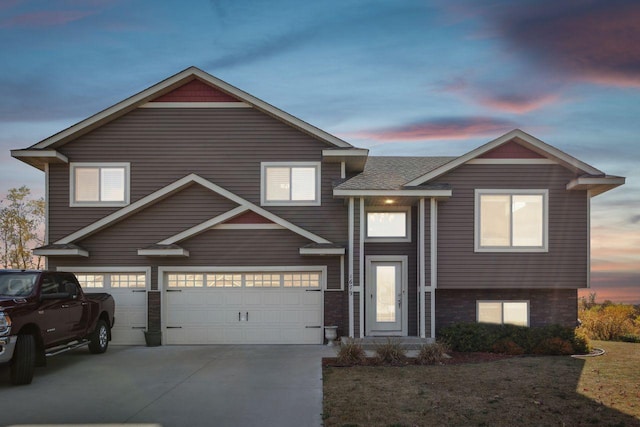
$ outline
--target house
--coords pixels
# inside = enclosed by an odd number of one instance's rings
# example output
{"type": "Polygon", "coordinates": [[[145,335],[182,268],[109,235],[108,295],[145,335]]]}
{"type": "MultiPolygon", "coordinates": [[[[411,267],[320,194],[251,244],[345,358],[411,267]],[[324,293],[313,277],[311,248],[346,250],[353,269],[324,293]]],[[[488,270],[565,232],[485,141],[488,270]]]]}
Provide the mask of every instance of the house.
{"type": "Polygon", "coordinates": [[[164,344],[254,343],[322,343],[322,326],[337,325],[340,335],[434,337],[437,329],[456,322],[478,321],[536,326],[554,323],[574,326],[577,315],[577,289],[589,287],[589,257],[590,198],[623,184],[624,178],[611,176],[517,129],[459,157],[376,157],[198,69],[191,67],[26,149],[12,150],[12,156],[44,172],[46,185],[46,244],[34,252],[46,256],[49,269],[75,272],[88,292],[111,292],[117,303],[114,343],[137,344],[144,342],[142,330],[161,331],[164,344]]]}

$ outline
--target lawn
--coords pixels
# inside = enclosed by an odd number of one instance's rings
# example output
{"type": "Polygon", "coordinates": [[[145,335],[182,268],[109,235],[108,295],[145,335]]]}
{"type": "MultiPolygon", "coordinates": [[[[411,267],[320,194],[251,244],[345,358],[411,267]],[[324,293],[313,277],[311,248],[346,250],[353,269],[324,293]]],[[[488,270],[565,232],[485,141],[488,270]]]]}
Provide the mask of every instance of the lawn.
{"type": "Polygon", "coordinates": [[[578,359],[565,356],[519,357],[489,362],[438,366],[371,367],[325,367],[323,371],[324,387],[324,426],[430,426],[445,425],[470,426],[640,426],[640,344],[609,342],[593,342],[595,347],[604,348],[607,352],[604,356],[578,359]]]}

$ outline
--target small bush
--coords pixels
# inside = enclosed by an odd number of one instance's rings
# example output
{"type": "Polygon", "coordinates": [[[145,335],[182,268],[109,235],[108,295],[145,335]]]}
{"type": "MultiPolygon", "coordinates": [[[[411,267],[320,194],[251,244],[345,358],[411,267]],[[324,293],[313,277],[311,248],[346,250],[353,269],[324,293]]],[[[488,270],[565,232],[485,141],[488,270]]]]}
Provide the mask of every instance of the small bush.
{"type": "Polygon", "coordinates": [[[499,341],[494,344],[492,348],[492,352],[497,353],[512,355],[521,355],[525,352],[523,348],[510,339],[506,338],[499,341]]]}
{"type": "Polygon", "coordinates": [[[622,304],[614,304],[606,301],[604,304],[591,304],[580,307],[579,314],[582,329],[589,338],[597,340],[621,340],[621,336],[634,335],[640,335],[640,322],[638,322],[638,316],[640,316],[640,309],[632,305],[622,304]]]}
{"type": "Polygon", "coordinates": [[[432,344],[426,344],[421,347],[417,357],[417,362],[422,365],[432,365],[441,363],[445,359],[447,351],[449,351],[446,345],[437,341],[436,343],[432,344]]]}
{"type": "Polygon", "coordinates": [[[640,335],[626,334],[619,336],[619,340],[623,342],[638,343],[640,343],[640,335]]]}
{"type": "Polygon", "coordinates": [[[355,365],[362,364],[366,358],[366,354],[359,340],[349,339],[345,340],[341,344],[337,349],[337,360],[339,364],[346,365],[355,365]]]}
{"type": "Polygon", "coordinates": [[[558,337],[551,338],[547,338],[543,340],[534,348],[533,353],[540,355],[570,355],[574,353],[574,349],[571,343],[568,341],[558,337]]]}
{"type": "Polygon", "coordinates": [[[401,364],[406,358],[406,352],[401,345],[397,340],[387,339],[386,343],[376,345],[375,350],[377,357],[378,362],[384,364],[389,364],[394,365],[401,364]]]}

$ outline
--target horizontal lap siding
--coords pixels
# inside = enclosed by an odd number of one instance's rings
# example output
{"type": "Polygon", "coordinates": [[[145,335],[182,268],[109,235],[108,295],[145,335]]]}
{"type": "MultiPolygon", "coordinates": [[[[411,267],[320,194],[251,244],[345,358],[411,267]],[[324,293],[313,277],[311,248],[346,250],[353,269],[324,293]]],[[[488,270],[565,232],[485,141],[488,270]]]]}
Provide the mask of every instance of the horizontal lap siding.
{"type": "Polygon", "coordinates": [[[451,184],[454,194],[449,200],[438,203],[438,288],[578,288],[586,286],[588,262],[588,199],[585,191],[566,191],[566,184],[575,177],[569,170],[557,165],[465,165],[438,179],[437,182],[451,184]],[[549,189],[549,253],[474,253],[474,189],[549,189]]]}
{"type": "MultiPolygon", "coordinates": [[[[131,162],[131,203],[193,172],[260,206],[260,163],[264,161],[322,161],[321,152],[327,145],[255,109],[138,109],[63,146],[58,150],[73,162],[131,162]]],[[[332,183],[340,177],[340,164],[322,164],[322,207],[268,207],[272,212],[335,243],[346,243],[346,214],[343,202],[332,198],[332,183]]],[[[53,242],[119,209],[115,208],[69,208],[69,166],[53,164],[50,170],[50,241],[53,242]]]]}

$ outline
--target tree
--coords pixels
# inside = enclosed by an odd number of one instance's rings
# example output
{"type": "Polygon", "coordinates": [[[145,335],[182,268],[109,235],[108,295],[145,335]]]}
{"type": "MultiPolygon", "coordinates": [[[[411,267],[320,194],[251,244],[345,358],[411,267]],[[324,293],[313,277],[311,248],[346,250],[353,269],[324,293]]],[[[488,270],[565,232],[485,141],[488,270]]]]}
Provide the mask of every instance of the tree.
{"type": "Polygon", "coordinates": [[[41,257],[35,257],[32,252],[33,248],[43,245],[44,239],[44,222],[45,204],[42,198],[36,200],[30,198],[31,190],[25,186],[18,188],[13,188],[9,190],[5,200],[0,201],[0,237],[1,241],[0,254],[0,260],[4,268],[28,269],[41,267],[41,257]]]}

